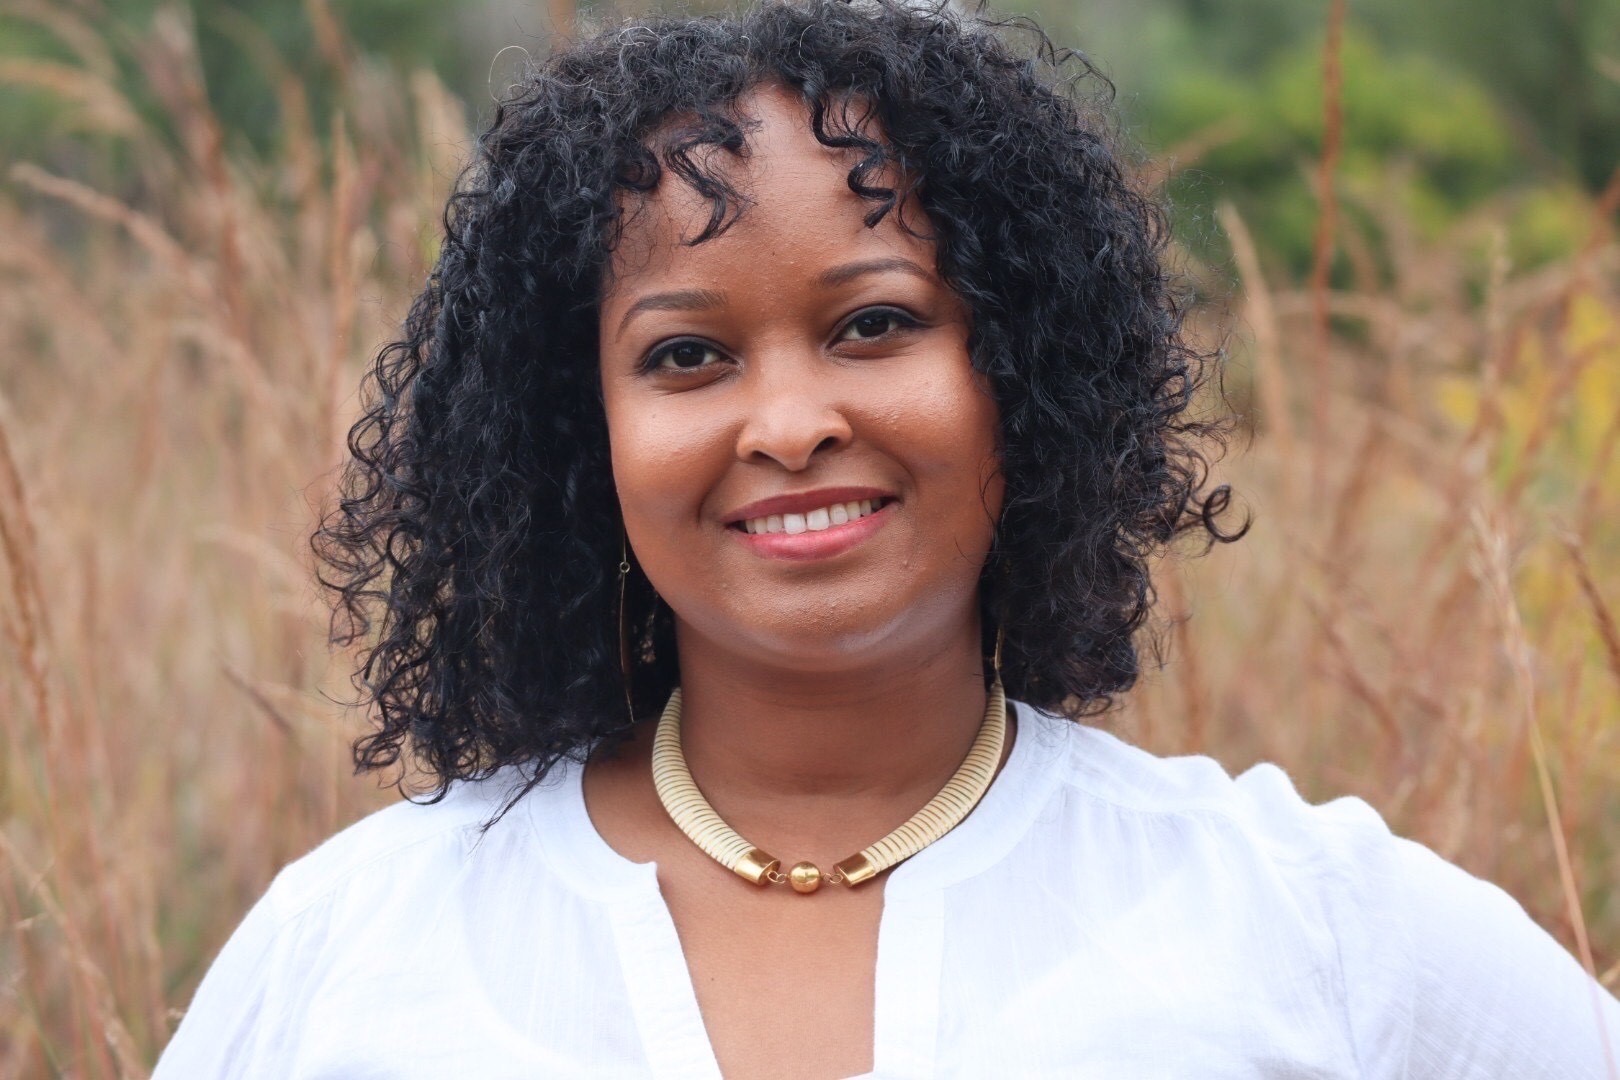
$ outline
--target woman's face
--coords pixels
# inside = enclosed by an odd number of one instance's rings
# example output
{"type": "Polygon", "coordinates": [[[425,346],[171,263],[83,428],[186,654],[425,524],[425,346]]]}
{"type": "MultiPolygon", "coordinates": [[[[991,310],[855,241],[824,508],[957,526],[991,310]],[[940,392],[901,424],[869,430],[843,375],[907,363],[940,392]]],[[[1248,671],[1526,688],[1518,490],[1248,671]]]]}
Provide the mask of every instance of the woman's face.
{"type": "MultiPolygon", "coordinates": [[[[976,611],[977,583],[1001,508],[1003,486],[997,467],[997,410],[984,381],[969,365],[969,316],[963,301],[936,276],[933,243],[906,233],[892,212],[874,229],[862,221],[873,205],[848,189],[850,158],[815,141],[804,105],[784,90],[766,87],[741,100],[741,113],[758,121],[744,158],[718,152],[708,161],[747,199],[742,214],[723,234],[691,247],[682,243],[706,224],[710,204],[670,174],[632,217],[600,307],[600,366],[615,481],[629,540],[642,569],[675,614],[683,650],[694,633],[748,658],[802,670],[870,662],[959,636],[976,611]]],[[[926,222],[909,207],[906,219],[926,232],[926,222]]]]}

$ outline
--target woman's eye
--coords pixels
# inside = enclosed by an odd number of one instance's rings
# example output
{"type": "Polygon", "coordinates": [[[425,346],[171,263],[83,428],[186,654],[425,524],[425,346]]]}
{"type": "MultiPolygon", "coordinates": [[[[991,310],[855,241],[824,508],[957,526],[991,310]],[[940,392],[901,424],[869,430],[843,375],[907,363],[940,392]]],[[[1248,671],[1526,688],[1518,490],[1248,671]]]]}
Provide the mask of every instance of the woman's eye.
{"type": "Polygon", "coordinates": [[[654,369],[695,370],[721,358],[719,351],[712,346],[698,341],[677,341],[659,348],[650,355],[647,366],[654,369]]]}
{"type": "Polygon", "coordinates": [[[914,321],[900,312],[890,309],[875,309],[857,315],[846,324],[840,336],[841,341],[858,341],[878,338],[906,326],[915,325],[914,321]]]}

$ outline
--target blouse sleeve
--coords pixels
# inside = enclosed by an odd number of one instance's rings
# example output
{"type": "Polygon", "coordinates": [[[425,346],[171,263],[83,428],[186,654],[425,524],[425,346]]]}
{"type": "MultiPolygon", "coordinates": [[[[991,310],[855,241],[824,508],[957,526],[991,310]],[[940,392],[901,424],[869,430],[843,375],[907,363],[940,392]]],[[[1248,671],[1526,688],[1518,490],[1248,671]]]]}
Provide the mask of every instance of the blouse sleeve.
{"type": "Polygon", "coordinates": [[[296,1037],[302,1018],[297,1012],[301,983],[310,977],[311,941],[322,921],[323,905],[317,905],[293,918],[283,918],[276,907],[274,885],[241,922],[206,973],[168,1046],[158,1061],[152,1080],[207,1080],[294,1075],[296,1037]]]}
{"type": "Polygon", "coordinates": [[[1620,1080],[1620,1004],[1505,891],[1460,869],[1422,845],[1393,835],[1374,809],[1350,796],[1314,806],[1302,801],[1280,769],[1261,764],[1239,779],[1253,817],[1287,860],[1304,872],[1313,896],[1307,907],[1325,922],[1337,952],[1348,1034],[1360,1075],[1381,1080],[1620,1080]]]}
{"type": "Polygon", "coordinates": [[[1504,891],[1470,875],[1417,843],[1396,839],[1392,861],[1397,896],[1403,896],[1411,980],[1410,1027],[1404,1074],[1414,1080],[1482,1080],[1486,1078],[1605,1080],[1620,1078],[1620,1005],[1504,891]]]}

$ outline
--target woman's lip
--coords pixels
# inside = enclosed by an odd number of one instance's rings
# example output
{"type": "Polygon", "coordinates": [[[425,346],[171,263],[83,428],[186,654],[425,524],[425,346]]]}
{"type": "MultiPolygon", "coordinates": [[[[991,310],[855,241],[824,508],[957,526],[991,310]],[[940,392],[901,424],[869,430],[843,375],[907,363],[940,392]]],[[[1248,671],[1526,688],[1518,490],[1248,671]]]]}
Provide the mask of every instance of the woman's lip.
{"type": "Polygon", "coordinates": [[[848,550],[868,538],[885,524],[897,502],[890,500],[872,513],[840,525],[833,525],[824,530],[796,533],[751,533],[734,528],[726,530],[756,554],[764,557],[803,561],[827,558],[848,550]]]}
{"type": "Polygon", "coordinates": [[[738,525],[750,519],[765,517],[774,514],[803,513],[841,503],[858,502],[864,500],[894,499],[893,493],[883,489],[868,487],[845,486],[825,488],[776,496],[747,504],[732,511],[724,516],[721,523],[728,526],[738,525]]]}

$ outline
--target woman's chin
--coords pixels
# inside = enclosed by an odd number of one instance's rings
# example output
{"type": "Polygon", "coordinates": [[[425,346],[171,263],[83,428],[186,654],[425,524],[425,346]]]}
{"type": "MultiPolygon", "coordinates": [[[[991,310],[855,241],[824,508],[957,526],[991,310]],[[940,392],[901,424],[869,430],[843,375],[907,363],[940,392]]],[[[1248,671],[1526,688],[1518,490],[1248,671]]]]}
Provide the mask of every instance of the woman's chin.
{"type": "MultiPolygon", "coordinates": [[[[781,672],[830,675],[872,669],[894,670],[896,664],[919,660],[952,638],[962,623],[958,612],[949,619],[927,619],[928,605],[918,605],[914,598],[886,597],[870,589],[848,595],[821,596],[816,604],[759,605],[718,618],[700,631],[710,646],[746,658],[749,663],[781,672]]],[[[689,648],[703,647],[683,635],[680,647],[684,656],[689,648]]]]}

